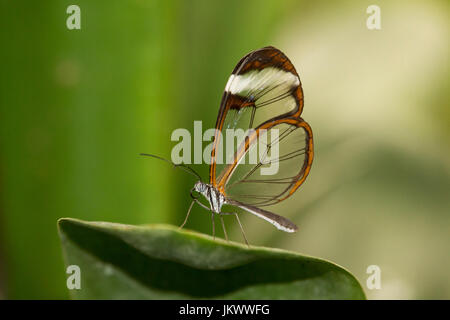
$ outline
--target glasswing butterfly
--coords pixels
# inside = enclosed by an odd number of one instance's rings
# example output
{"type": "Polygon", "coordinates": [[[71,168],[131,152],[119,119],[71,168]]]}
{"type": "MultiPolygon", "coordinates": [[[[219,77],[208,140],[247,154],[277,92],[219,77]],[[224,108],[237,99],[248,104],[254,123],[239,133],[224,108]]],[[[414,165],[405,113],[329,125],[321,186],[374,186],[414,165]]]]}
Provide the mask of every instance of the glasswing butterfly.
{"type": "Polygon", "coordinates": [[[214,218],[216,214],[220,217],[225,237],[228,240],[222,215],[234,215],[241,229],[245,242],[248,243],[237,213],[222,212],[222,206],[226,204],[240,208],[271,223],[280,230],[287,232],[295,232],[299,228],[288,219],[261,208],[279,203],[292,195],[305,180],[310,171],[313,159],[313,140],[311,127],[300,116],[302,112],[304,99],[300,79],[290,60],[279,50],[273,47],[265,47],[247,54],[239,61],[228,80],[222,98],[215,128],[214,140],[212,144],[211,159],[209,174],[209,183],[203,182],[199,174],[185,164],[174,164],[169,160],[150,154],[142,154],[169,162],[200,178],[190,192],[192,200],[184,221],[180,228],[184,226],[195,203],[211,212],[213,232],[215,237],[214,218]],[[244,128],[248,133],[233,151],[231,161],[222,164],[218,159],[222,158],[221,147],[225,142],[222,130],[244,128]],[[257,145],[260,157],[254,164],[246,164],[243,160],[257,145]],[[275,164],[278,169],[275,175],[270,176],[262,174],[262,169],[275,164]],[[208,206],[199,201],[200,194],[209,202],[208,206]],[[268,153],[275,149],[278,151],[276,157],[269,157],[268,153]],[[263,135],[266,137],[266,143],[261,143],[263,135]]]}

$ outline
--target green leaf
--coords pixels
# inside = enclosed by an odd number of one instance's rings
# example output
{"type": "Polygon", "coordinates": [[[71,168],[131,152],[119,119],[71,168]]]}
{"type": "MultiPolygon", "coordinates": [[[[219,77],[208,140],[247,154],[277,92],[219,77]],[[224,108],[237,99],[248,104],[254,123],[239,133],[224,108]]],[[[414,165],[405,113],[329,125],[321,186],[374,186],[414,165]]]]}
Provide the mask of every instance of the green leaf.
{"type": "Polygon", "coordinates": [[[166,225],[136,226],[102,222],[88,222],[65,218],[58,221],[60,235],[67,265],[79,265],[81,272],[81,289],[70,290],[73,298],[80,299],[276,299],[366,299],[359,282],[346,270],[330,262],[300,255],[296,253],[277,249],[250,246],[216,239],[206,235],[166,225]]]}

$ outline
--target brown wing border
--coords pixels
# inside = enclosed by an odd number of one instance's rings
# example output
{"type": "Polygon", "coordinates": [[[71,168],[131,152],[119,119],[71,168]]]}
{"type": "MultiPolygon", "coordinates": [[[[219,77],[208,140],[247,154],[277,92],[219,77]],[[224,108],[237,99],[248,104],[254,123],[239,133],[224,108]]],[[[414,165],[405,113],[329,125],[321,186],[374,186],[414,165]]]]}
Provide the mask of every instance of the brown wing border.
{"type": "Polygon", "coordinates": [[[281,194],[288,192],[285,196],[277,199],[275,203],[285,200],[295,192],[306,179],[309,174],[312,164],[314,156],[314,152],[313,135],[312,130],[308,123],[301,118],[290,117],[286,118],[281,118],[267,121],[261,125],[255,130],[250,133],[250,134],[237,150],[236,153],[234,162],[225,167],[224,172],[220,179],[215,186],[226,198],[225,186],[239,162],[249,149],[252,144],[257,142],[257,140],[262,130],[268,130],[277,125],[282,124],[288,124],[296,126],[298,128],[303,128],[306,133],[306,144],[305,157],[302,168],[293,180],[295,182],[287,187],[281,194]]]}
{"type": "MultiPolygon", "coordinates": [[[[293,90],[292,94],[296,101],[297,108],[285,114],[279,116],[267,121],[276,121],[287,117],[300,118],[303,109],[304,99],[302,87],[300,79],[293,65],[286,55],[278,49],[272,46],[268,46],[252,52],[248,54],[241,59],[233,70],[232,75],[239,75],[252,70],[260,70],[269,66],[279,68],[285,71],[293,73],[299,80],[299,85],[293,90]]],[[[216,174],[216,162],[215,160],[217,147],[220,143],[221,134],[226,116],[229,110],[255,106],[254,102],[243,99],[243,98],[226,91],[224,91],[221,101],[218,117],[216,121],[214,141],[211,153],[210,176],[210,184],[217,187],[216,174]]]]}

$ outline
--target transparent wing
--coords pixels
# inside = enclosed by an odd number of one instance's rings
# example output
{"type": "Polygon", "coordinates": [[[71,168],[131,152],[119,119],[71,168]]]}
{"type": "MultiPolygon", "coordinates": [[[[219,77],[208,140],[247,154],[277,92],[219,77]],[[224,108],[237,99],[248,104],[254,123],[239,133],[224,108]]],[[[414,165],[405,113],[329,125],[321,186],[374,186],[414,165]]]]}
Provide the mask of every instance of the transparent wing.
{"type": "Polygon", "coordinates": [[[305,180],[310,170],[313,158],[313,143],[311,129],[307,123],[300,118],[287,118],[273,121],[262,126],[249,135],[239,146],[234,156],[236,160],[224,168],[219,178],[217,188],[230,200],[237,201],[247,205],[259,207],[273,205],[285,199],[294,193],[305,180]]]}
{"type": "Polygon", "coordinates": [[[226,168],[235,161],[239,146],[248,138],[249,134],[248,130],[255,130],[270,122],[289,117],[299,118],[303,107],[303,95],[300,80],[296,71],[289,59],[278,49],[271,47],[267,47],[248,54],[238,63],[228,81],[223,95],[216,125],[216,132],[211,154],[210,183],[215,186],[226,179],[226,168]]]}

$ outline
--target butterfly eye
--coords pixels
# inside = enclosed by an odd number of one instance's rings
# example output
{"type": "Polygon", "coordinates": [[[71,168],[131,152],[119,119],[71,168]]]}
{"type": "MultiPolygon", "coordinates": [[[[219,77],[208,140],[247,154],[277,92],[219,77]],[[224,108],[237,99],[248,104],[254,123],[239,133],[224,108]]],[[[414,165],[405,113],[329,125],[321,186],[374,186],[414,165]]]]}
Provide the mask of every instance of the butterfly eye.
{"type": "Polygon", "coordinates": [[[204,191],[206,187],[205,186],[204,184],[199,181],[199,182],[196,183],[194,187],[194,190],[200,193],[204,191]]]}

